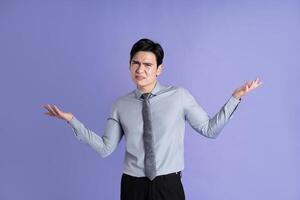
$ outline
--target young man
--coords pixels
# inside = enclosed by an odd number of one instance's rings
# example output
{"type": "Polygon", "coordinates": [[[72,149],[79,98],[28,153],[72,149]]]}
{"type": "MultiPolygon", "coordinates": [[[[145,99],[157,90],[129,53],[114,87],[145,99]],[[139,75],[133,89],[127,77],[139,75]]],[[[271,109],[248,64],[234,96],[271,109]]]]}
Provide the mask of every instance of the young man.
{"type": "Polygon", "coordinates": [[[126,142],[126,150],[124,166],[121,184],[121,200],[185,200],[184,190],[181,181],[181,172],[184,167],[184,139],[185,121],[188,121],[194,130],[209,138],[215,138],[229,120],[240,102],[242,96],[262,84],[259,79],[247,82],[242,86],[235,90],[229,99],[215,116],[211,118],[208,115],[185,88],[172,86],[167,86],[161,85],[156,78],[162,73],[164,52],[160,44],[154,42],[148,39],[141,39],[134,44],[130,53],[130,71],[132,80],[136,85],[136,89],[123,96],[120,97],[114,102],[112,110],[108,118],[107,125],[102,137],[87,128],[71,113],[66,113],[62,111],[54,105],[43,105],[49,111],[45,114],[62,119],[66,120],[71,127],[76,137],[81,141],[87,143],[103,157],[107,156],[113,152],[124,135],[126,142]]]}

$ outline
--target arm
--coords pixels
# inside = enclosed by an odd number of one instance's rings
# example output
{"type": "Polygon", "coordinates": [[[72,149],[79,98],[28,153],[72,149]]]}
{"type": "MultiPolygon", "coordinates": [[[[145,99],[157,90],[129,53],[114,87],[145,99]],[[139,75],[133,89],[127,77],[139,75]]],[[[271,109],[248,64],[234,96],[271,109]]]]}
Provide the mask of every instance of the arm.
{"type": "Polygon", "coordinates": [[[240,102],[242,97],[251,91],[259,87],[262,83],[260,79],[256,78],[255,80],[249,81],[244,84],[240,87],[235,90],[232,95],[229,99],[221,108],[219,112],[215,114],[214,118],[210,118],[207,113],[203,110],[201,106],[198,105],[196,101],[193,97],[187,90],[183,89],[183,104],[185,116],[186,119],[193,128],[195,130],[205,136],[211,138],[216,138],[217,136],[226,124],[232,117],[232,115],[240,102]]]}
{"type": "Polygon", "coordinates": [[[182,89],[183,91],[183,96],[182,100],[184,111],[185,118],[194,130],[203,135],[209,138],[216,138],[226,124],[232,117],[232,115],[241,101],[232,96],[229,99],[214,116],[211,118],[197,102],[194,98],[186,89],[182,89]]]}
{"type": "Polygon", "coordinates": [[[98,153],[104,158],[111,154],[114,151],[121,140],[123,133],[121,126],[118,121],[112,118],[108,118],[106,128],[104,132],[103,136],[100,136],[96,134],[96,133],[89,129],[81,122],[75,117],[73,117],[69,123],[68,121],[68,125],[70,125],[77,139],[84,142],[88,144],[98,153]]]}
{"type": "Polygon", "coordinates": [[[89,129],[81,122],[71,113],[64,112],[60,110],[57,106],[48,104],[43,107],[49,111],[43,114],[45,114],[56,118],[65,120],[72,128],[75,135],[79,140],[84,142],[88,144],[95,150],[103,157],[107,156],[113,152],[119,143],[123,135],[123,131],[120,123],[118,119],[119,119],[116,107],[116,102],[108,119],[106,128],[102,137],[98,135],[89,129]]]}

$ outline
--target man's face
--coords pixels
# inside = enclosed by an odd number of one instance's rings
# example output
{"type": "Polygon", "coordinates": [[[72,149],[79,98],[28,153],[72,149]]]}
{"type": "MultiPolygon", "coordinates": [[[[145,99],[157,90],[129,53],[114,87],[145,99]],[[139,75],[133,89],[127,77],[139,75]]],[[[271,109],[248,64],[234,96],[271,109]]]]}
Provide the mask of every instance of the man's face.
{"type": "Polygon", "coordinates": [[[162,63],[157,69],[157,65],[155,53],[143,51],[138,51],[133,57],[130,63],[130,67],[131,77],[133,81],[138,87],[140,90],[140,88],[144,88],[151,87],[156,81],[156,77],[161,74],[162,68],[162,63]]]}

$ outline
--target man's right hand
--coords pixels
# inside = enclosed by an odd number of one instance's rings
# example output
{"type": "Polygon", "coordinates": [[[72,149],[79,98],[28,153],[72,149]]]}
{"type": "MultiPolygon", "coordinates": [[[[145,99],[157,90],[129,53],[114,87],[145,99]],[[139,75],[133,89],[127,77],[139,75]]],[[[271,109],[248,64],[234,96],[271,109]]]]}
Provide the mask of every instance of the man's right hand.
{"type": "Polygon", "coordinates": [[[62,119],[68,121],[66,122],[70,122],[73,117],[73,114],[71,113],[66,113],[60,110],[57,106],[53,105],[52,105],[47,104],[42,106],[46,109],[47,109],[48,112],[47,112],[43,114],[47,115],[58,118],[58,119],[62,119]]]}

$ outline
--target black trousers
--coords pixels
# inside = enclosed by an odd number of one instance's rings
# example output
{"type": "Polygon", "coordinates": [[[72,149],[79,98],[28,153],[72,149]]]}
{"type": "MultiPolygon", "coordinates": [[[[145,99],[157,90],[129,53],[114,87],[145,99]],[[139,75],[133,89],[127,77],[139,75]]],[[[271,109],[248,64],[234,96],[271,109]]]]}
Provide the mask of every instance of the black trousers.
{"type": "Polygon", "coordinates": [[[185,200],[185,195],[181,180],[181,172],[176,172],[178,173],[173,173],[165,175],[157,176],[154,180],[150,181],[147,177],[134,177],[123,173],[121,180],[121,200],[185,200]]]}

